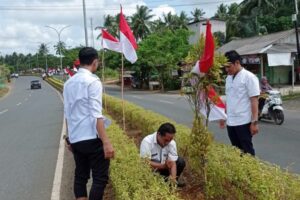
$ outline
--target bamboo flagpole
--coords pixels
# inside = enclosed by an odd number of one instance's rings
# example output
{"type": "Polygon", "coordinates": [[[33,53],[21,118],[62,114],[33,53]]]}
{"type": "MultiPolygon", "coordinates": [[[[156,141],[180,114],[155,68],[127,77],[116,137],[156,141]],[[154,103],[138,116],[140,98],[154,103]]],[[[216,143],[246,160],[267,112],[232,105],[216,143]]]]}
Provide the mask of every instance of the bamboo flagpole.
{"type": "Polygon", "coordinates": [[[105,109],[107,111],[106,94],[105,85],[104,86],[105,80],[105,74],[104,76],[105,68],[105,64],[104,59],[105,49],[103,49],[102,58],[102,79],[103,85],[102,83],[103,87],[104,101],[105,109]]]}
{"type": "Polygon", "coordinates": [[[124,132],[126,130],[125,121],[125,113],[124,98],[124,57],[122,53],[122,60],[121,75],[121,90],[122,106],[122,110],[123,114],[122,118],[123,124],[123,128],[124,132]]]}

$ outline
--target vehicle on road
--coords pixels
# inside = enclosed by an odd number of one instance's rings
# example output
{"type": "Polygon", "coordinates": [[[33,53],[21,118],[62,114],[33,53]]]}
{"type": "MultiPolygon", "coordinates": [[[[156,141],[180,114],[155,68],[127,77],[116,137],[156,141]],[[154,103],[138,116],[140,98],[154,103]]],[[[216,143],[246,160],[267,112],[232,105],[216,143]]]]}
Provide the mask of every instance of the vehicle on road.
{"type": "Polygon", "coordinates": [[[41,89],[41,82],[38,80],[34,80],[32,81],[31,82],[31,87],[30,85],[31,89],[41,89]]]}
{"type": "Polygon", "coordinates": [[[284,122],[284,114],[283,112],[284,110],[282,106],[282,101],[281,96],[279,91],[271,90],[266,93],[266,96],[264,104],[264,105],[260,111],[260,113],[259,120],[264,119],[270,120],[274,120],[275,122],[275,124],[280,125],[284,122]]]}
{"type": "Polygon", "coordinates": [[[17,73],[13,73],[12,75],[11,73],[11,78],[18,78],[19,76],[19,74],[17,73]]]}

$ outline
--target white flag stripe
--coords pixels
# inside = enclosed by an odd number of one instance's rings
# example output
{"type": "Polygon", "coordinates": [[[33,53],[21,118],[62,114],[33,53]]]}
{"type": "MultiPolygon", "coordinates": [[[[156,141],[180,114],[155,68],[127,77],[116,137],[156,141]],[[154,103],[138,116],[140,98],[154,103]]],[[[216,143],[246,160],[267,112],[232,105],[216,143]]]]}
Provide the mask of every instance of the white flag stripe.
{"type": "Polygon", "coordinates": [[[137,56],[136,52],[134,48],[126,36],[121,32],[120,33],[120,38],[121,48],[125,58],[130,62],[133,63],[137,61],[137,56]]]}
{"type": "Polygon", "coordinates": [[[116,42],[108,39],[103,38],[103,40],[102,47],[107,49],[121,53],[122,51],[121,47],[120,42],[116,42]]]}
{"type": "Polygon", "coordinates": [[[198,60],[195,65],[191,71],[193,73],[200,75],[200,77],[202,77],[206,74],[205,73],[201,73],[200,70],[199,64],[199,60],[198,60]]]}
{"type": "MultiPolygon", "coordinates": [[[[210,121],[214,121],[223,119],[224,120],[228,119],[227,118],[227,116],[225,112],[225,109],[212,104],[211,106],[210,104],[210,109],[209,118],[208,116],[209,120],[210,121]]],[[[206,118],[207,113],[206,115],[207,110],[206,112],[206,107],[204,106],[203,105],[200,111],[206,118]]]]}

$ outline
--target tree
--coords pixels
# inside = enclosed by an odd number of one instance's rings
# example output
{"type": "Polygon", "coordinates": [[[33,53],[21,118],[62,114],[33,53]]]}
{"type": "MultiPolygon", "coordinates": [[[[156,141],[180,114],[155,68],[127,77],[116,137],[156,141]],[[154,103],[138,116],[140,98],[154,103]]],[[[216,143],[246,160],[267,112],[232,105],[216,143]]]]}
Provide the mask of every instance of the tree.
{"type": "Polygon", "coordinates": [[[151,23],[150,19],[155,15],[151,15],[152,10],[150,9],[146,6],[141,6],[137,5],[136,9],[137,9],[136,13],[135,13],[130,17],[131,19],[131,24],[134,35],[137,40],[140,40],[145,38],[150,32],[150,27],[151,23]]]}
{"type": "Polygon", "coordinates": [[[194,21],[192,22],[199,22],[201,18],[202,17],[206,14],[205,13],[202,9],[195,8],[194,11],[191,12],[192,17],[193,16],[192,20],[194,21]]]}
{"type": "Polygon", "coordinates": [[[177,28],[180,29],[184,29],[188,30],[188,24],[190,20],[190,19],[184,11],[181,11],[180,15],[177,17],[176,16],[177,24],[177,28]]]}
{"type": "Polygon", "coordinates": [[[46,45],[47,44],[41,43],[39,47],[39,51],[38,49],[39,54],[43,56],[47,55],[49,51],[46,45]]]}
{"type": "MultiPolygon", "coordinates": [[[[162,91],[164,91],[164,85],[167,80],[171,78],[171,70],[177,69],[177,65],[179,61],[183,60],[186,55],[190,47],[188,43],[189,32],[183,29],[179,29],[172,31],[167,29],[161,32],[150,34],[146,39],[141,42],[137,51],[139,58],[136,65],[140,66],[141,74],[150,74],[150,70],[154,71],[158,74],[158,78],[160,82],[162,91]]],[[[147,78],[146,76],[142,78],[147,78]]]]}
{"type": "Polygon", "coordinates": [[[214,17],[215,18],[223,20],[226,20],[227,18],[227,7],[226,5],[222,3],[222,4],[219,5],[217,9],[217,11],[214,17]]]}
{"type": "Polygon", "coordinates": [[[66,51],[66,44],[63,42],[62,41],[58,42],[55,46],[54,44],[54,48],[56,49],[56,54],[59,55],[64,55],[64,54],[66,51]]]}

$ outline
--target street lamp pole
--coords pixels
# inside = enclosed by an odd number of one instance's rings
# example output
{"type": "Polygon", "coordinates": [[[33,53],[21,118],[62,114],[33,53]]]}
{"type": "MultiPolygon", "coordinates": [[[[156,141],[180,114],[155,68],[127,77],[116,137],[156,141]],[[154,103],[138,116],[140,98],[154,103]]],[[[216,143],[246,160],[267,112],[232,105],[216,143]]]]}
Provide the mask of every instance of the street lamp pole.
{"type": "Polygon", "coordinates": [[[62,70],[62,59],[61,44],[61,38],[60,36],[63,30],[71,26],[69,25],[68,25],[64,27],[59,30],[56,29],[50,26],[46,26],[47,28],[51,28],[51,29],[55,30],[56,34],[57,32],[59,43],[58,42],[59,47],[60,61],[60,67],[62,70]]]}
{"type": "Polygon", "coordinates": [[[85,35],[85,39],[86,47],[88,47],[88,40],[87,31],[86,16],[86,11],[85,0],[83,0],[83,10],[84,24],[85,35]]]}

